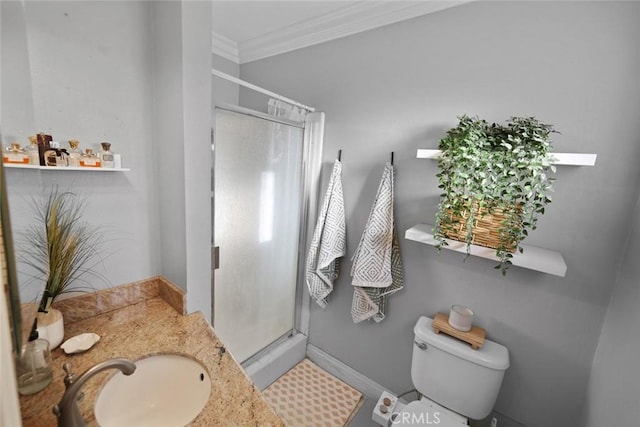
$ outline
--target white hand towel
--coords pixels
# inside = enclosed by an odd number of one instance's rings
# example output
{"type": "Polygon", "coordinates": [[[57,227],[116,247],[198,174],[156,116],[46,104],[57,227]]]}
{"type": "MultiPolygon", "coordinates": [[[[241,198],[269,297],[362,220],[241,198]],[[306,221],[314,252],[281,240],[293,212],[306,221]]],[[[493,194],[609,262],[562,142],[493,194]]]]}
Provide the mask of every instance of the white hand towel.
{"type": "Polygon", "coordinates": [[[361,239],[352,259],[352,285],[355,286],[351,312],[354,323],[373,318],[377,323],[385,318],[387,297],[403,288],[403,274],[399,246],[395,226],[393,207],[394,195],[394,169],[390,162],[386,164],[376,197],[361,239]]]}
{"type": "Polygon", "coordinates": [[[308,254],[306,266],[306,280],[310,295],[317,304],[324,308],[327,304],[326,297],[333,291],[333,282],[339,277],[339,259],[346,254],[346,233],[344,203],[341,176],[343,164],[337,159],[334,164],[329,183],[318,219],[308,254]]]}

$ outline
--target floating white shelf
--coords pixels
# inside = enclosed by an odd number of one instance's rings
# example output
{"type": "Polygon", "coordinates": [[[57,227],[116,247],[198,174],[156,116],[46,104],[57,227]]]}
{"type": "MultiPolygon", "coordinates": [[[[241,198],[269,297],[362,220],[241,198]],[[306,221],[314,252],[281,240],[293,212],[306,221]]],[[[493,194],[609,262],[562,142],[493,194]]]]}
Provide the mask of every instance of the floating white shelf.
{"type": "MultiPolygon", "coordinates": [[[[511,261],[513,265],[554,275],[564,277],[566,273],[567,267],[564,259],[561,253],[555,251],[528,245],[520,245],[524,248],[523,253],[515,252],[511,261]]],[[[438,243],[434,238],[432,231],[435,226],[427,224],[419,224],[405,231],[406,239],[434,246],[438,243]]],[[[490,248],[475,245],[471,245],[470,250],[470,254],[476,256],[496,261],[500,260],[495,256],[495,250],[490,248]]],[[[446,239],[448,245],[441,248],[467,254],[466,243],[454,240],[446,239]]]]}
{"type": "MultiPolygon", "coordinates": [[[[553,164],[560,165],[583,166],[594,166],[597,158],[597,154],[577,153],[550,153],[556,160],[553,164]]],[[[417,149],[417,158],[436,159],[440,156],[442,150],[434,149],[417,149]]]]}
{"type": "Polygon", "coordinates": [[[67,171],[71,170],[80,171],[86,171],[109,172],[125,172],[131,170],[128,168],[108,168],[86,167],[59,167],[49,166],[27,165],[5,163],[3,166],[10,169],[12,168],[27,169],[41,170],[54,171],[67,171]]]}

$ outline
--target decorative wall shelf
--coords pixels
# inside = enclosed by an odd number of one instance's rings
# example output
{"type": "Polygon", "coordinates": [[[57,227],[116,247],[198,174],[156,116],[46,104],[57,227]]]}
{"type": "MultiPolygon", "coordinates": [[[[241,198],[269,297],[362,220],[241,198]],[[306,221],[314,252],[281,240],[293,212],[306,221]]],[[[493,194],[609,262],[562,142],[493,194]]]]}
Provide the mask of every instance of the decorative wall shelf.
{"type": "MultiPolygon", "coordinates": [[[[582,166],[594,166],[597,158],[597,154],[577,153],[550,153],[556,160],[553,164],[559,165],[582,166]]],[[[442,150],[432,149],[417,149],[417,158],[436,159],[440,156],[442,150]]]]}
{"type": "MultiPolygon", "coordinates": [[[[526,245],[521,245],[524,249],[523,253],[515,252],[512,261],[513,265],[554,275],[564,277],[566,273],[567,267],[564,259],[561,253],[552,250],[526,245]]],[[[419,224],[405,231],[406,239],[434,246],[438,243],[435,239],[432,232],[434,226],[427,224],[419,224]]],[[[475,245],[471,245],[470,250],[471,255],[496,261],[500,261],[495,255],[495,249],[475,245]]],[[[448,245],[441,248],[466,254],[467,251],[465,242],[446,239],[448,245]]]]}
{"type": "Polygon", "coordinates": [[[58,167],[48,166],[26,165],[5,163],[3,166],[8,169],[16,168],[23,169],[43,170],[52,171],[68,171],[72,170],[77,171],[83,171],[106,172],[126,172],[131,170],[128,168],[105,168],[83,167],[58,167]]]}

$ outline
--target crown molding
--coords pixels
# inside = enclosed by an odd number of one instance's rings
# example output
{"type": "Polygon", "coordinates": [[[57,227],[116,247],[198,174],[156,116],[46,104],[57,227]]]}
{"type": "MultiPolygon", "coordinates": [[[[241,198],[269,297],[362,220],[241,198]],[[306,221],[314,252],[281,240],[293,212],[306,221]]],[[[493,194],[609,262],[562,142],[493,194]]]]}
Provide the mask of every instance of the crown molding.
{"type": "Polygon", "coordinates": [[[237,64],[239,63],[239,55],[238,44],[234,41],[222,35],[212,31],[212,45],[213,53],[231,61],[237,64]]]}
{"type": "Polygon", "coordinates": [[[416,2],[394,1],[374,2],[366,1],[358,2],[316,18],[304,21],[264,35],[239,43],[236,50],[241,64],[333,40],[386,25],[467,3],[474,0],[458,0],[456,1],[420,1],[416,2]]]}

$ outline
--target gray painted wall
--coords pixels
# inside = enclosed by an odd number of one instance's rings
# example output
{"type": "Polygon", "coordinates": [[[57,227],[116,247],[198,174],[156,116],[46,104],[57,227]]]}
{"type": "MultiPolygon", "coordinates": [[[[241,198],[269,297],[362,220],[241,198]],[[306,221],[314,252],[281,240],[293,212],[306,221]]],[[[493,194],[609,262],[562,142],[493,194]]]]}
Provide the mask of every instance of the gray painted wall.
{"type": "Polygon", "coordinates": [[[638,401],[640,394],[640,371],[637,366],[640,347],[635,328],[640,328],[640,248],[640,198],[630,222],[630,231],[626,252],[618,280],[614,289],[595,356],[588,389],[588,396],[585,408],[585,421],[581,425],[589,427],[637,425],[640,418],[640,408],[638,401]]]}
{"type": "MultiPolygon", "coordinates": [[[[29,197],[50,182],[70,187],[88,196],[86,221],[108,227],[109,254],[99,272],[107,277],[109,283],[91,282],[94,289],[131,282],[159,274],[165,275],[188,292],[187,303],[189,312],[200,310],[209,319],[211,311],[210,227],[211,221],[210,190],[211,114],[211,2],[139,2],[117,1],[71,2],[26,2],[27,20],[21,31],[21,21],[2,16],[10,25],[3,25],[2,94],[2,103],[3,119],[3,143],[15,138],[28,143],[27,136],[42,130],[52,134],[56,140],[80,139],[82,147],[97,148],[99,141],[110,140],[114,151],[122,154],[124,166],[132,169],[126,173],[104,173],[9,170],[7,176],[14,231],[24,228],[32,216],[28,205],[29,197]],[[7,39],[17,48],[8,50],[10,60],[16,58],[16,67],[5,56],[7,39]],[[25,90],[3,91],[16,86],[25,90]]],[[[40,286],[34,282],[31,287],[23,287],[23,300],[33,300],[40,286]]],[[[21,274],[20,283],[25,285],[26,277],[21,274]]]]}
{"type": "Polygon", "coordinates": [[[186,239],[185,235],[184,182],[185,164],[183,136],[184,132],[182,84],[183,74],[181,61],[182,53],[181,7],[179,2],[156,2],[151,8],[154,39],[154,62],[156,95],[154,114],[154,139],[158,148],[153,153],[163,153],[157,156],[158,211],[161,213],[158,234],[161,240],[160,248],[162,271],[165,276],[182,288],[186,290],[186,239]]]}
{"type": "MultiPolygon", "coordinates": [[[[88,198],[86,217],[87,223],[104,226],[108,232],[108,256],[97,269],[109,282],[91,281],[95,289],[134,281],[160,273],[157,202],[153,166],[152,104],[153,96],[151,50],[150,14],[148,4],[141,2],[26,2],[28,38],[17,54],[23,56],[16,69],[2,50],[2,87],[32,88],[31,90],[3,92],[2,111],[31,111],[21,119],[13,114],[2,115],[3,144],[15,140],[28,145],[28,136],[40,131],[50,133],[67,148],[67,139],[79,139],[82,148],[98,149],[100,141],[110,141],[114,152],[121,153],[124,167],[132,168],[128,173],[109,173],[68,171],[6,170],[14,234],[25,228],[33,216],[29,204],[30,197],[44,187],[55,184],[78,191],[88,198]]],[[[31,301],[42,285],[34,282],[27,286],[27,279],[23,273],[19,278],[23,300],[31,301]]],[[[25,38],[25,32],[3,25],[3,45],[12,38],[25,38]]],[[[20,15],[2,17],[14,23],[20,21],[20,15]]]]}
{"type": "Polygon", "coordinates": [[[155,133],[159,201],[161,222],[158,232],[161,237],[162,273],[187,291],[187,308],[189,312],[201,310],[207,319],[211,319],[211,264],[210,260],[211,232],[210,174],[212,85],[211,70],[211,2],[171,1],[153,3],[154,62],[157,75],[155,88],[155,133]]]}
{"type": "MultiPolygon", "coordinates": [[[[239,105],[239,88],[237,84],[230,82],[214,75],[212,84],[213,92],[213,106],[223,104],[239,105]]],[[[239,65],[229,60],[218,55],[213,54],[212,56],[213,68],[235,77],[239,77],[239,65]]]]}
{"type": "MultiPolygon", "coordinates": [[[[592,361],[611,290],[619,266],[638,187],[639,130],[640,86],[637,77],[640,66],[639,38],[640,2],[477,2],[241,66],[241,78],[325,111],[326,115],[324,184],[338,149],[343,149],[344,179],[349,250],[339,279],[326,310],[312,305],[310,342],[397,393],[413,389],[410,378],[412,328],[419,316],[447,310],[452,303],[468,304],[477,314],[477,323],[488,330],[489,338],[510,348],[511,362],[495,409],[528,426],[578,426],[592,361]],[[353,324],[350,315],[352,292],[349,278],[350,258],[363,230],[388,153],[395,150],[397,225],[400,233],[419,222],[432,222],[438,199],[436,162],[416,159],[416,148],[432,148],[461,113],[477,114],[491,121],[501,121],[512,115],[533,115],[556,126],[563,133],[555,138],[556,151],[598,153],[597,167],[561,167],[558,172],[554,200],[527,243],[561,251],[569,268],[565,279],[513,267],[505,278],[495,271],[492,262],[443,251],[440,255],[431,247],[401,239],[406,288],[391,298],[387,318],[381,323],[353,324]]],[[[258,107],[252,96],[241,90],[241,102],[247,107],[258,107]]]]}

